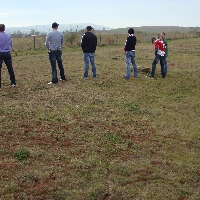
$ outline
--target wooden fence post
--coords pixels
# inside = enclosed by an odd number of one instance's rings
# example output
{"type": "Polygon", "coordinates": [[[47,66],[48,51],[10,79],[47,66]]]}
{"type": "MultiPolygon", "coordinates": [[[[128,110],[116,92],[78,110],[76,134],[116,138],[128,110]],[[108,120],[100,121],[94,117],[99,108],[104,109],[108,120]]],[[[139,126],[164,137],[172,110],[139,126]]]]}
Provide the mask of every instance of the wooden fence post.
{"type": "Polygon", "coordinates": [[[101,45],[101,39],[102,39],[100,34],[100,47],[101,45]]]}

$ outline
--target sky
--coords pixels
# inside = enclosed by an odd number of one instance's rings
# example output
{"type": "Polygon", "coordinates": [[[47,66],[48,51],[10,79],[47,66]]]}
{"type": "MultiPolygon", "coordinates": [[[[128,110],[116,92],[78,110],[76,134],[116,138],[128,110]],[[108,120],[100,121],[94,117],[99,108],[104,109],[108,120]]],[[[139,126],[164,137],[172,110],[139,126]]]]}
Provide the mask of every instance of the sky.
{"type": "Polygon", "coordinates": [[[6,27],[21,27],[41,25],[52,24],[54,21],[60,24],[75,24],[84,23],[102,25],[111,28],[121,28],[141,26],[169,26],[200,27],[200,0],[168,0],[164,1],[152,0],[128,0],[130,1],[122,0],[31,0],[8,0],[0,2],[0,24],[2,23],[6,25],[6,27]]]}

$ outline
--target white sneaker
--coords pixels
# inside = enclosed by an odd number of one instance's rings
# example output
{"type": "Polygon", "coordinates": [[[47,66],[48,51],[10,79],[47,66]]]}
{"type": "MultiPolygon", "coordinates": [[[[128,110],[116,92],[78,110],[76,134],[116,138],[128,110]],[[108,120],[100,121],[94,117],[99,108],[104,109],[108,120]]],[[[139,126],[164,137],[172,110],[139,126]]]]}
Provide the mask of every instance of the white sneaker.
{"type": "Polygon", "coordinates": [[[48,83],[48,85],[55,84],[57,84],[57,82],[52,82],[52,81],[48,83]]]}
{"type": "Polygon", "coordinates": [[[146,76],[147,78],[154,79],[154,77],[152,76],[146,76]]]}
{"type": "Polygon", "coordinates": [[[10,85],[14,88],[15,86],[16,88],[16,84],[15,84],[10,85]]]}

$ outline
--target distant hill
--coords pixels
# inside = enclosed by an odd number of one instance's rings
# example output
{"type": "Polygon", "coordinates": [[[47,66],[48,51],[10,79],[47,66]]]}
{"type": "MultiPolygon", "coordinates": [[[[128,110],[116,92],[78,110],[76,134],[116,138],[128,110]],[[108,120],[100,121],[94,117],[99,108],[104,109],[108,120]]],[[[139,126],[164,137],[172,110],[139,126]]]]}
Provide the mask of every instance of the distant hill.
{"type": "MultiPolygon", "coordinates": [[[[93,24],[89,23],[81,23],[77,24],[61,24],[59,25],[59,29],[61,32],[66,31],[78,31],[86,28],[86,26],[91,25],[96,31],[100,31],[104,30],[105,32],[116,33],[127,33],[127,31],[130,27],[123,28],[112,29],[109,27],[102,25],[93,24]]],[[[178,32],[185,33],[191,31],[200,31],[200,28],[198,27],[189,27],[171,26],[143,26],[139,27],[131,27],[135,29],[135,31],[141,32],[154,33],[159,33],[163,31],[167,33],[170,32],[178,32]]],[[[44,25],[39,25],[24,27],[6,27],[6,32],[12,34],[15,32],[19,31],[24,34],[29,34],[32,29],[33,29],[37,32],[42,33],[47,33],[52,30],[51,25],[52,24],[48,24],[44,25]]]]}
{"type": "MultiPolygon", "coordinates": [[[[51,25],[52,24],[47,24],[45,25],[39,25],[24,27],[6,27],[6,32],[11,34],[15,32],[19,31],[25,34],[29,34],[31,30],[32,29],[33,29],[37,32],[43,33],[47,33],[52,30],[51,25]]],[[[96,30],[110,30],[111,28],[106,26],[93,24],[89,23],[80,23],[78,24],[59,24],[59,31],[74,31],[84,29],[89,25],[93,27],[96,30]]]]}
{"type": "MultiPolygon", "coordinates": [[[[191,31],[199,31],[200,29],[199,27],[188,27],[172,26],[143,26],[139,27],[132,27],[130,28],[134,28],[134,30],[140,32],[155,33],[166,32],[164,33],[173,32],[177,32],[175,31],[179,32],[184,33],[191,31]]],[[[120,33],[127,33],[127,31],[130,27],[126,27],[128,28],[123,28],[113,29],[109,30],[109,32],[120,33]]]]}

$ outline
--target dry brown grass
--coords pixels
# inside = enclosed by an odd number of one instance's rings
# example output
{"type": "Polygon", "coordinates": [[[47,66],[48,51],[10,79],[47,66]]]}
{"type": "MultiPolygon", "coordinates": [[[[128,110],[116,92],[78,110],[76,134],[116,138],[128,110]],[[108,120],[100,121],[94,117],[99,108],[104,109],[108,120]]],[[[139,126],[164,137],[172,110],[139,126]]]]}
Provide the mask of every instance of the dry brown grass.
{"type": "MultiPolygon", "coordinates": [[[[48,57],[46,51],[32,52],[28,55],[24,52],[18,56],[13,56],[13,64],[17,79],[17,88],[11,88],[5,65],[3,69],[0,108],[1,115],[0,120],[0,196],[2,200],[13,199],[56,200],[69,199],[84,200],[88,199],[107,200],[127,200],[131,199],[152,200],[185,199],[198,200],[200,195],[200,160],[199,151],[200,147],[199,124],[200,119],[199,80],[199,66],[200,50],[198,45],[199,39],[182,40],[170,41],[169,73],[165,79],[160,78],[158,66],[156,80],[148,80],[143,73],[136,79],[125,80],[121,78],[125,71],[125,64],[123,46],[98,47],[96,54],[96,59],[98,78],[94,79],[90,78],[86,80],[80,79],[83,73],[83,61],[81,49],[65,49],[63,53],[63,61],[68,80],[52,86],[46,85],[51,78],[48,57]],[[31,152],[26,160],[20,161],[14,157],[14,153],[22,148],[31,152]]],[[[149,43],[137,45],[136,61],[139,66],[150,67],[153,59],[153,46],[149,43]]]]}

